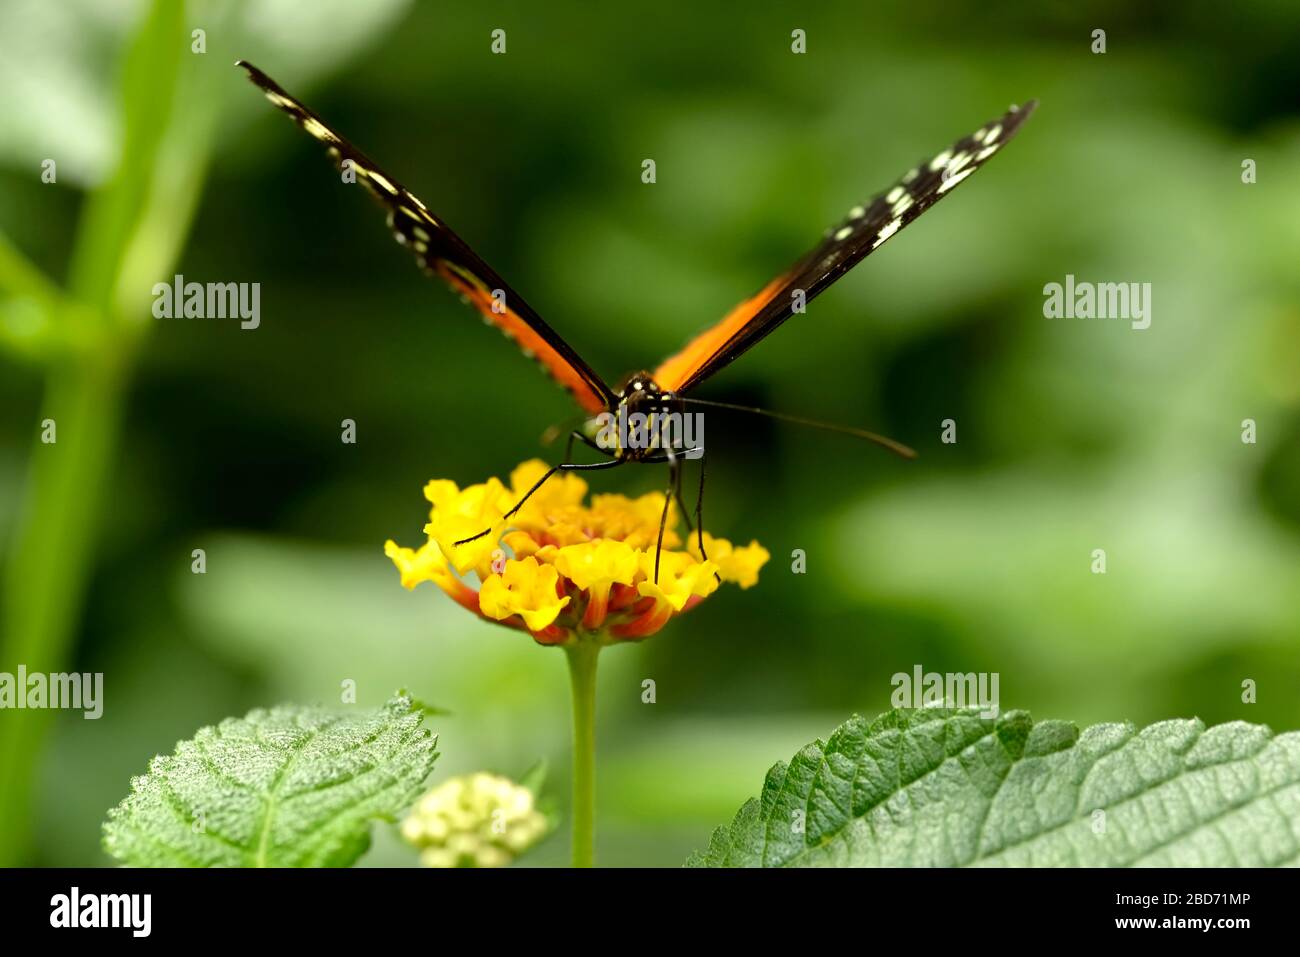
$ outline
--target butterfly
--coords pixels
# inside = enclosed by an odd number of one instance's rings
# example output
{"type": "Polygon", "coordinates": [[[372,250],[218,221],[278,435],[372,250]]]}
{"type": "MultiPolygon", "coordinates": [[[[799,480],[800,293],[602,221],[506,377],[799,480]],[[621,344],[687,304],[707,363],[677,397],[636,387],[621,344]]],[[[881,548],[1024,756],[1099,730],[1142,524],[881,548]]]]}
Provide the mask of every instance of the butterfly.
{"type": "Polygon", "coordinates": [[[690,441],[690,429],[682,426],[688,404],[746,411],[857,435],[911,458],[913,450],[873,433],[736,405],[693,398],[687,394],[734,361],[803,309],[805,305],[974,173],[1012,139],[1037,105],[1035,100],[1008,111],[902,175],[886,189],[851,210],[811,251],[653,370],[633,372],[612,389],[570,345],[455,232],[424,203],[254,65],[242,60],[237,62],[271,102],[323,145],[348,180],[361,183],[387,212],[387,223],[398,243],[410,249],[423,272],[440,277],[569,392],[588,418],[586,430],[572,430],[563,461],[546,472],[504,517],[508,519],[556,472],[608,469],[628,462],[669,463],[670,475],[659,532],[660,550],[670,501],[676,500],[686,521],[698,534],[698,547],[703,558],[702,505],[704,484],[703,447],[690,441]],[[681,500],[682,458],[700,459],[700,487],[693,524],[681,500]],[[607,457],[594,463],[571,462],[575,439],[607,457]]]}

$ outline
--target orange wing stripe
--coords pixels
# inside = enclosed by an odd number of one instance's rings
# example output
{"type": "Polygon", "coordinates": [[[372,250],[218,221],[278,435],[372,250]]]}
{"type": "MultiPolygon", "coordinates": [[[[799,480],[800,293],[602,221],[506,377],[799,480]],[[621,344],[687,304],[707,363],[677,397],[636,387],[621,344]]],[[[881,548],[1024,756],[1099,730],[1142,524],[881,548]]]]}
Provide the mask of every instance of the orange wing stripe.
{"type": "Polygon", "coordinates": [[[436,266],[437,273],[479,311],[485,320],[499,329],[527,355],[535,359],[551,377],[571,393],[583,409],[594,414],[607,409],[604,401],[559,353],[510,308],[503,308],[483,286],[468,281],[455,271],[447,261],[441,259],[436,266]],[[503,311],[493,310],[494,305],[503,311]]]}
{"type": "Polygon", "coordinates": [[[663,390],[676,391],[705,363],[712,357],[766,305],[779,293],[789,279],[789,273],[785,273],[775,279],[754,296],[740,303],[720,321],[690,341],[681,351],[664,361],[654,372],[654,380],[663,390]]]}

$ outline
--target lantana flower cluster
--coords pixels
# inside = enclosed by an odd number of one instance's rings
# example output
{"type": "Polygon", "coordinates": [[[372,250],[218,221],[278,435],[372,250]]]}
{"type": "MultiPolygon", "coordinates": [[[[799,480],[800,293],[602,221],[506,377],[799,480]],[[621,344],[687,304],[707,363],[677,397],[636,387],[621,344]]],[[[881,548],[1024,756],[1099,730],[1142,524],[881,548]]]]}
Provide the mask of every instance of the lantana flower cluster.
{"type": "Polygon", "coordinates": [[[401,833],[408,842],[421,849],[421,863],[427,867],[503,867],[546,835],[550,825],[546,816],[537,809],[532,791],[502,776],[480,772],[450,779],[426,794],[402,822],[401,833]]]}
{"type": "Polygon", "coordinates": [[[504,516],[549,469],[544,462],[532,459],[513,470],[508,485],[495,478],[461,489],[451,480],[431,480],[423,490],[432,507],[424,544],[415,550],[387,541],[384,551],[397,567],[406,589],[430,580],[468,610],[483,618],[526,631],[541,644],[567,644],[587,634],[608,641],[643,639],[657,632],[674,616],[692,608],[715,591],[721,581],[751,587],[771,554],[756,542],[742,547],[704,533],[704,558],[695,533],[679,535],[676,503],[671,502],[655,581],[656,544],[665,496],[661,491],[632,498],[618,494],[594,495],[586,505],[587,483],[573,472],[555,474],[508,521],[504,516]],[[490,532],[472,541],[456,544],[486,529],[490,532]]]}

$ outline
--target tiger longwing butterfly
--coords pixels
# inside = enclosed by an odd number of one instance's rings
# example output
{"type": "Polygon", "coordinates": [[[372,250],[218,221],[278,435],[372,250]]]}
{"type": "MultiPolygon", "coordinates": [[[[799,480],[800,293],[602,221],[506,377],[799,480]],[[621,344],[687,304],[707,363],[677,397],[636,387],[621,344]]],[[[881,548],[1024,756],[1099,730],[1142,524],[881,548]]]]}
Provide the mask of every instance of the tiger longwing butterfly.
{"type": "MultiPolygon", "coordinates": [[[[593,417],[608,414],[624,422],[639,413],[643,422],[665,422],[689,403],[744,410],[741,406],[690,399],[684,395],[737,359],[796,313],[796,304],[812,299],[960,184],[1010,141],[1037,105],[1035,100],[1014,108],[909,171],[863,205],[856,206],[805,256],[654,370],[632,373],[614,390],[470,246],[408,190],[251,63],[236,62],[273,103],[322,144],[341,169],[350,170],[388,212],[388,223],[398,242],[412,250],[419,268],[444,280],[568,390],[585,413],[593,417]]],[[[564,461],[547,472],[504,517],[509,519],[537,489],[558,471],[607,469],[630,461],[670,463],[670,475],[659,532],[660,549],[670,501],[675,498],[689,527],[692,523],[681,501],[681,457],[701,458],[700,490],[693,522],[702,558],[704,551],[701,511],[704,481],[703,448],[675,447],[656,432],[648,442],[597,443],[587,432],[572,431],[564,461]],[[569,462],[575,438],[609,457],[594,463],[569,462]]],[[[911,457],[911,450],[870,432],[841,428],[911,457]]],[[[793,421],[821,425],[794,417],[777,415],[793,421]]]]}

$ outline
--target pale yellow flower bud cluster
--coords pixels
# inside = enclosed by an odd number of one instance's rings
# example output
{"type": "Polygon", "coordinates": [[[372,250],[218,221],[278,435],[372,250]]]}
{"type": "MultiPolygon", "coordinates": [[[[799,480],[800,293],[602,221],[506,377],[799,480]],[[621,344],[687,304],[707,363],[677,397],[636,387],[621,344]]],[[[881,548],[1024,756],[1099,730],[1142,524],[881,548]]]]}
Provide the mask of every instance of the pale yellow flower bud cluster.
{"type": "Polygon", "coordinates": [[[451,778],[422,797],[401,825],[402,836],[410,843],[422,849],[420,862],[427,867],[503,867],[541,839],[548,830],[548,820],[536,808],[533,792],[502,776],[480,772],[451,778]]]}

